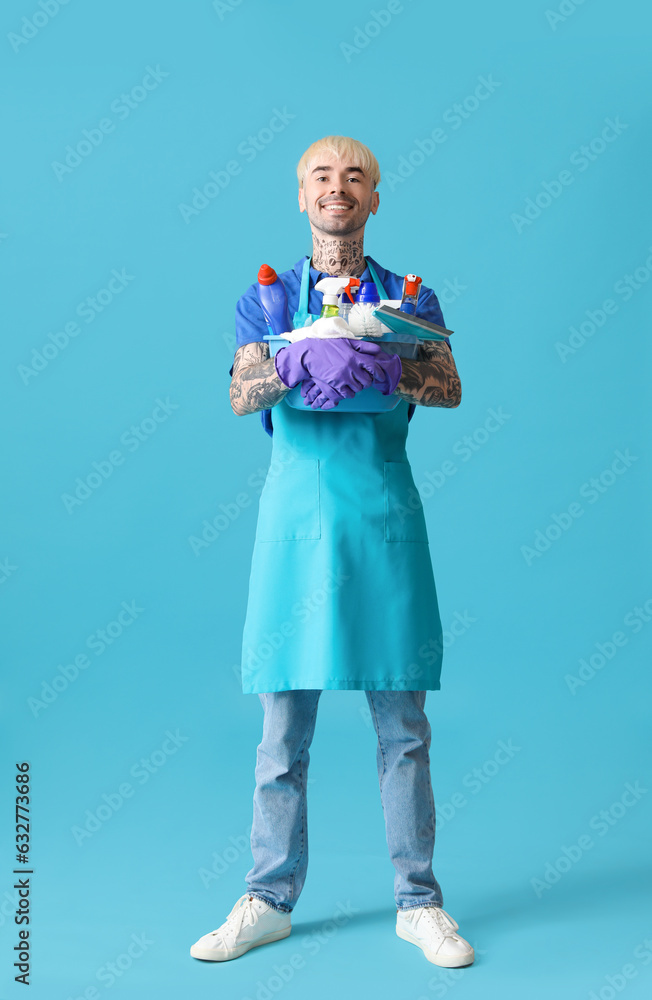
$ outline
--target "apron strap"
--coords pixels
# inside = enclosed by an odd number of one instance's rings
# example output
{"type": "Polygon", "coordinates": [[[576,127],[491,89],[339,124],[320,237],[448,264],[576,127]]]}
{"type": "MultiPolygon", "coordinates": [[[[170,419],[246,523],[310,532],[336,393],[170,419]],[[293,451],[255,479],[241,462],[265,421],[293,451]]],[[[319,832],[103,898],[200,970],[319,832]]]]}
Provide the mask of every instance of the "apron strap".
{"type": "Polygon", "coordinates": [[[382,283],[370,260],[365,257],[365,260],[375,284],[381,299],[388,299],[389,297],[386,292],[382,283]]]}
{"type": "Polygon", "coordinates": [[[299,308],[295,313],[293,319],[294,329],[303,328],[308,317],[309,290],[310,278],[310,256],[307,255],[303,266],[300,290],[299,303],[299,308]]]}

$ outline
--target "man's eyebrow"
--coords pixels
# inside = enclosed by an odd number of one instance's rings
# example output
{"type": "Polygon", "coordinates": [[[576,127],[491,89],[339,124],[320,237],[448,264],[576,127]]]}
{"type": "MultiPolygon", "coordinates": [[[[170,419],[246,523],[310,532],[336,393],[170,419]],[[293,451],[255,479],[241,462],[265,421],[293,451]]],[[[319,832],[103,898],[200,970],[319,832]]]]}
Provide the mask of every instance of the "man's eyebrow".
{"type": "MultiPolygon", "coordinates": [[[[318,166],[313,169],[310,173],[321,172],[327,172],[334,168],[331,166],[318,166]]],[[[345,168],[346,172],[351,172],[355,171],[364,175],[363,169],[357,166],[353,166],[345,168]]]]}

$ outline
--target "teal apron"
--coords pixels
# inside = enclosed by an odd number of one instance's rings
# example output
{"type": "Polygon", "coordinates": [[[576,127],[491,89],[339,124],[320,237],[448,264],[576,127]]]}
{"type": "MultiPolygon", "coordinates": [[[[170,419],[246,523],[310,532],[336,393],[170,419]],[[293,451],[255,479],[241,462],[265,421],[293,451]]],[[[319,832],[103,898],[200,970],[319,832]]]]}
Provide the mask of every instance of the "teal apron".
{"type": "MultiPolygon", "coordinates": [[[[425,519],[405,449],[408,427],[408,402],[401,399],[393,410],[375,413],[299,410],[281,400],[274,408],[271,462],[260,498],[242,646],[241,678],[243,694],[297,689],[439,690],[443,648],[442,631],[425,519]]],[[[307,318],[310,258],[306,258],[294,328],[302,326],[307,318]]],[[[382,299],[387,297],[375,272],[369,267],[382,299]]]]}

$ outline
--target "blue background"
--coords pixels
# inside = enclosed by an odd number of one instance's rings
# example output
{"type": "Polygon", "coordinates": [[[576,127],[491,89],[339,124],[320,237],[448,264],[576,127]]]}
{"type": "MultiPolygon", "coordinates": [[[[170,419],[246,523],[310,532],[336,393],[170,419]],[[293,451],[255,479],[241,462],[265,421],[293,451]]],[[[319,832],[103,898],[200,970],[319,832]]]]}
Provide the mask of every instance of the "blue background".
{"type": "Polygon", "coordinates": [[[440,997],[605,997],[629,962],[626,997],[648,997],[651,989],[649,715],[650,621],[630,614],[651,599],[649,497],[649,315],[651,286],[649,10],[640,0],[616,9],[604,0],[588,0],[552,24],[545,3],[431,4],[418,0],[386,7],[356,2],[311,6],[244,0],[239,4],[69,3],[45,18],[35,0],[4,5],[3,129],[8,163],[1,241],[9,315],[3,340],[2,600],[5,659],[1,901],[2,997],[24,995],[13,979],[14,761],[32,762],[32,997],[105,996],[267,996],[331,998],[339,987],[407,1000],[440,997]],[[433,785],[439,812],[435,868],[449,910],[478,953],[474,966],[449,975],[396,936],[392,882],[375,766],[375,741],[363,691],[323,693],[309,774],[310,867],[290,938],[220,966],[190,959],[189,944],[221,923],[245,887],[261,704],[240,691],[237,672],[257,502],[271,447],[257,414],[236,418],[228,398],[235,303],[264,261],[284,270],[311,249],[309,226],[296,204],[296,164],[307,145],[330,132],[355,136],[371,147],[381,165],[380,208],[366,229],[365,250],[391,271],[416,270],[440,296],[463,385],[463,404],[453,411],[417,408],[407,449],[424,501],[444,628],[459,614],[473,619],[446,649],[441,692],[428,694],[433,785]],[[187,222],[180,207],[233,159],[241,170],[187,222]],[[62,499],[117,449],[123,461],[71,511],[62,499]],[[79,845],[73,832],[127,781],[134,792],[79,845]],[[572,694],[567,679],[619,630],[625,638],[572,694]],[[54,166],[106,117],[114,127],[65,173],[54,166]],[[590,501],[585,485],[628,449],[634,460],[590,501]],[[84,651],[89,663],[43,708],[31,707],[84,651]],[[134,933],[150,943],[111,984],[105,966],[125,953],[134,933]],[[136,610],[105,648],[86,644],[133,600],[136,610]],[[198,552],[191,545],[223,507],[237,514],[198,552]],[[75,320],[79,331],[37,371],[38,354],[75,320]],[[266,128],[278,108],[287,125],[256,152],[248,139],[266,128]],[[78,306],[107,287],[113,270],[126,273],[100,311],[78,306]],[[120,95],[140,86],[149,66],[162,72],[129,110],[120,95]],[[589,316],[585,342],[562,359],[559,348],[589,316]],[[420,161],[414,150],[439,127],[447,138],[420,161]],[[556,197],[541,194],[565,169],[573,180],[556,197]],[[575,502],[584,511],[563,530],[553,522],[575,502]],[[570,863],[563,852],[588,835],[593,845],[570,863]],[[341,903],[353,914],[335,934],[329,922],[341,903]],[[494,432],[483,429],[490,409],[508,415],[494,432]],[[647,791],[619,807],[627,781],[647,791]],[[606,118],[627,126],[600,144],[606,118]],[[512,740],[513,757],[497,764],[498,743],[512,740]],[[171,402],[166,420],[151,419],[160,399],[171,402]],[[613,820],[603,833],[593,818],[604,809],[613,820]],[[637,272],[636,287],[626,299],[622,279],[637,272]],[[186,739],[163,752],[167,730],[186,739]],[[495,90],[473,98],[482,76],[495,90]],[[599,323],[605,298],[616,305],[599,323]],[[456,472],[437,479],[446,460],[456,472]],[[576,152],[592,143],[591,160],[576,152]]]}

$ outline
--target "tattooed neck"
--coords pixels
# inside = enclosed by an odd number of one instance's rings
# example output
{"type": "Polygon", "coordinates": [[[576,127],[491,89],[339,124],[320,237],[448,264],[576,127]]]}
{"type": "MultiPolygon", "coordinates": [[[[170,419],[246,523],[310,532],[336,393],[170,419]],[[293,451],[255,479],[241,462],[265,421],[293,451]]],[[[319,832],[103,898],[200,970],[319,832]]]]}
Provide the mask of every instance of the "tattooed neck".
{"type": "Polygon", "coordinates": [[[340,239],[336,238],[328,239],[319,237],[313,233],[313,249],[312,264],[319,271],[331,275],[345,275],[359,277],[363,272],[366,266],[363,250],[363,237],[353,240],[340,239]]]}

